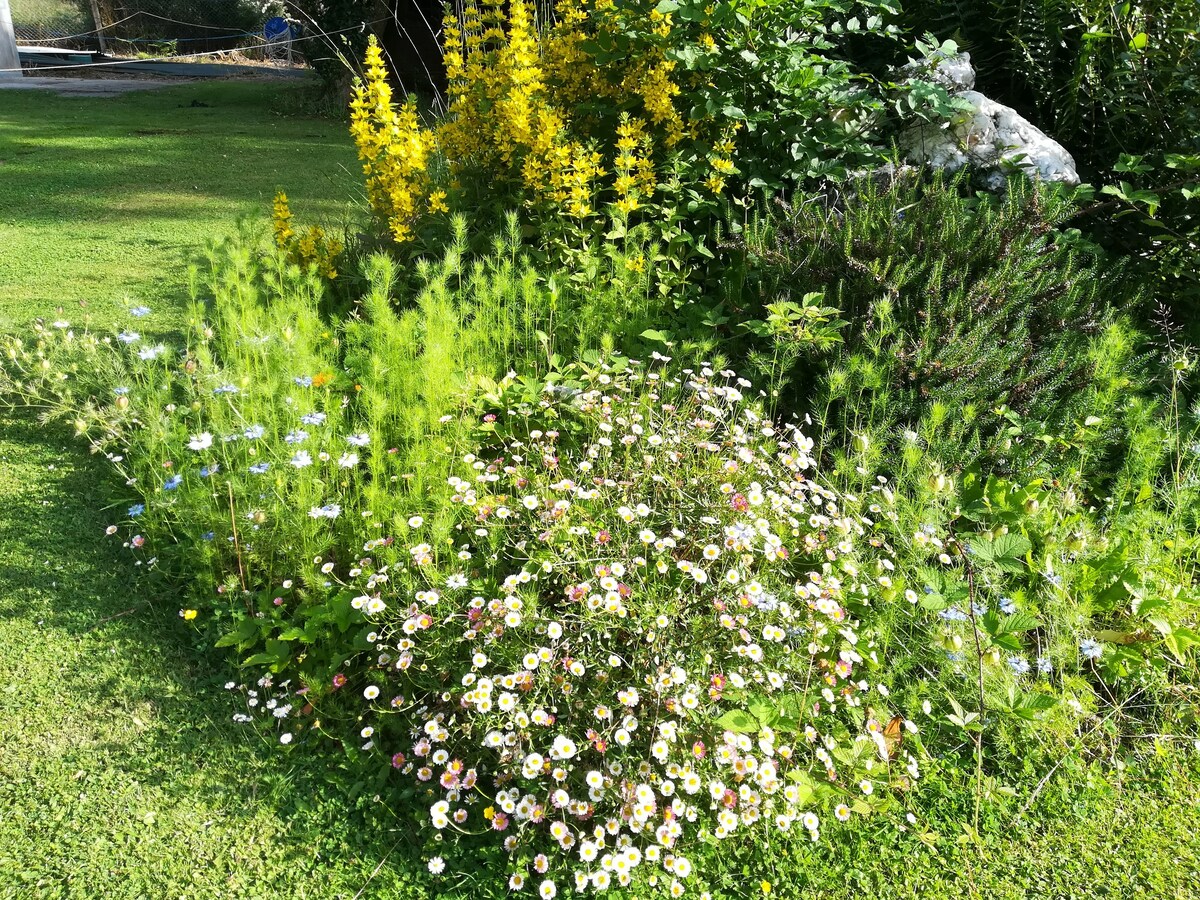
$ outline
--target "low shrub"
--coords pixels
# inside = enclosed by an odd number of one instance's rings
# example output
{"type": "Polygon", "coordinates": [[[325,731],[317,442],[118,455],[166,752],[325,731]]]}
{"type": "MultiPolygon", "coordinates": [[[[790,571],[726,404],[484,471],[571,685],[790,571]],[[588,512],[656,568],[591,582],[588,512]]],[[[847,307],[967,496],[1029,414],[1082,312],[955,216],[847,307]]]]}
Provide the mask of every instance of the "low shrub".
{"type": "Polygon", "coordinates": [[[1062,240],[1058,229],[1075,208],[1071,202],[1017,177],[1001,200],[966,195],[963,183],[903,170],[898,175],[862,176],[846,191],[799,202],[746,232],[747,275],[743,286],[730,292],[752,340],[748,357],[755,369],[779,391],[783,406],[813,410],[831,434],[896,433],[938,410],[954,410],[954,421],[966,424],[953,465],[969,463],[983,453],[990,464],[1019,471],[1041,444],[1011,441],[1013,422],[1037,422],[1059,434],[1091,416],[1105,419],[1105,440],[1119,442],[1116,393],[1140,383],[1137,335],[1115,315],[1107,300],[1122,284],[1121,268],[1107,263],[1095,248],[1062,240]]]}

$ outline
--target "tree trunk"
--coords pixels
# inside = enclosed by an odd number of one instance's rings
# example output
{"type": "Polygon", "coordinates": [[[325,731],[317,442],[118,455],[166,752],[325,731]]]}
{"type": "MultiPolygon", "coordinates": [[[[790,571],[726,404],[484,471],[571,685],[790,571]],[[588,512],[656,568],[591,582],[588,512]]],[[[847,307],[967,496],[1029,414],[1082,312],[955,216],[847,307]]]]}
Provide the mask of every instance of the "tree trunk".
{"type": "Polygon", "coordinates": [[[408,91],[443,96],[447,85],[440,44],[440,35],[444,8],[441,0],[388,0],[389,18],[380,31],[380,38],[394,77],[408,91]]]}

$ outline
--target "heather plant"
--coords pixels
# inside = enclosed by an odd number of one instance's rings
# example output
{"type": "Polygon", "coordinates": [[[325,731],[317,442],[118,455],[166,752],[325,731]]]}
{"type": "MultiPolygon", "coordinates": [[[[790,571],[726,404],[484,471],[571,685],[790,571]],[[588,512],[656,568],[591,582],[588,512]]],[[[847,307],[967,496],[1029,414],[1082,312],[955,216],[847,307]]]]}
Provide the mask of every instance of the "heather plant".
{"type": "Polygon", "coordinates": [[[1060,239],[1059,229],[1076,208],[1071,201],[1017,177],[1001,199],[966,196],[962,183],[903,171],[897,175],[861,176],[836,193],[804,200],[745,229],[746,275],[727,292],[752,340],[747,351],[754,370],[768,377],[784,405],[809,409],[836,434],[896,432],[930,416],[935,408],[956,410],[955,421],[969,426],[957,440],[943,442],[959,449],[949,465],[967,464],[984,453],[992,465],[1020,470],[1045,444],[1011,438],[1034,422],[1061,436],[1088,419],[1098,464],[1106,447],[1120,442],[1120,392],[1139,382],[1140,339],[1109,307],[1106,296],[1126,289],[1120,266],[1107,262],[1094,246],[1060,239]]]}

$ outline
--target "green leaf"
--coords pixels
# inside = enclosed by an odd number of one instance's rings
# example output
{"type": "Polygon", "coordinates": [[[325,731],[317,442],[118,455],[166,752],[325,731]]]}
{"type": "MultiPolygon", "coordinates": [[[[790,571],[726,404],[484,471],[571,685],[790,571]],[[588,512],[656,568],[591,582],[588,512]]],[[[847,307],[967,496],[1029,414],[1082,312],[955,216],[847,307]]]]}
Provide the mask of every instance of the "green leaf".
{"type": "Polygon", "coordinates": [[[796,784],[798,790],[797,805],[804,805],[811,802],[815,794],[815,786],[812,780],[806,773],[799,770],[794,769],[787,772],[786,777],[796,784]]]}
{"type": "Polygon", "coordinates": [[[1171,637],[1165,642],[1178,659],[1183,662],[1187,651],[1192,647],[1200,644],[1200,633],[1185,627],[1176,627],[1173,631],[1171,637]]]}
{"type": "Polygon", "coordinates": [[[737,733],[756,733],[760,730],[757,720],[743,710],[730,710],[720,717],[716,723],[719,728],[737,733]]]}
{"type": "Polygon", "coordinates": [[[1020,639],[1013,634],[1000,633],[992,636],[992,642],[997,646],[1010,652],[1019,653],[1023,649],[1020,639]]]}
{"type": "Polygon", "coordinates": [[[921,607],[927,610],[937,612],[946,609],[950,604],[941,594],[936,592],[921,595],[918,602],[921,607]]]}
{"type": "Polygon", "coordinates": [[[234,631],[223,636],[216,642],[215,647],[225,647],[248,644],[260,634],[259,624],[256,619],[247,618],[242,620],[234,631]]]}
{"type": "Polygon", "coordinates": [[[993,543],[993,552],[997,558],[1022,559],[1032,548],[1032,544],[1028,538],[1022,534],[1012,532],[998,536],[993,543]]]}
{"type": "Polygon", "coordinates": [[[680,4],[674,0],[660,0],[656,7],[656,11],[664,15],[675,12],[680,8],[680,4]]]}
{"type": "Polygon", "coordinates": [[[769,701],[759,698],[755,698],[750,701],[748,705],[748,709],[751,715],[763,726],[770,726],[777,720],[779,715],[777,707],[769,701]]]}
{"type": "Polygon", "coordinates": [[[670,335],[662,331],[651,329],[647,329],[640,334],[640,337],[646,340],[664,344],[669,343],[671,339],[670,335]]]}
{"type": "Polygon", "coordinates": [[[979,618],[979,622],[985,632],[994,637],[1003,632],[1000,615],[993,611],[989,611],[979,618]]]}
{"type": "Polygon", "coordinates": [[[1040,623],[1036,616],[1026,611],[1019,611],[1005,617],[1000,624],[1000,630],[1006,633],[1017,633],[1034,629],[1039,627],[1040,623]]]}
{"type": "Polygon", "coordinates": [[[1022,694],[1018,700],[1010,706],[1010,710],[1014,715],[1031,721],[1037,719],[1040,713],[1057,705],[1058,699],[1048,694],[1035,692],[1022,694]]]}

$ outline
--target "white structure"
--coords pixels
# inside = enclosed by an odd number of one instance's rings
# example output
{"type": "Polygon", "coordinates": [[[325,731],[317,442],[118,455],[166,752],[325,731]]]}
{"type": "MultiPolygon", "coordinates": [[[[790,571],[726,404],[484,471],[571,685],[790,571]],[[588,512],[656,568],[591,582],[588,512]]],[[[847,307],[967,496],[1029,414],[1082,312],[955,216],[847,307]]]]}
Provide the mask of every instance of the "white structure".
{"type": "Polygon", "coordinates": [[[11,17],[10,0],[0,0],[0,79],[22,77],[14,30],[11,17]]]}

